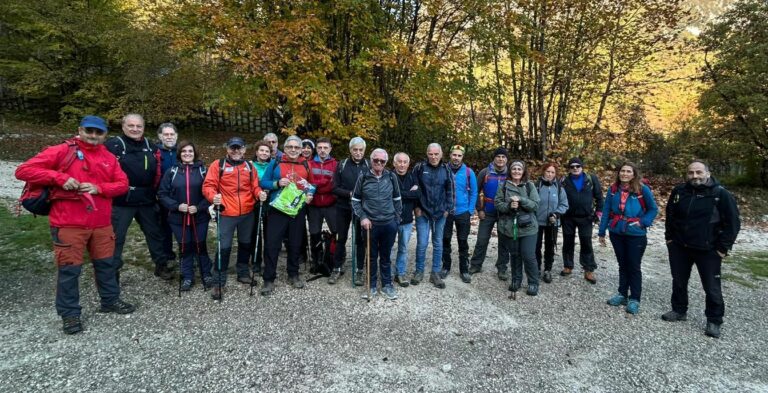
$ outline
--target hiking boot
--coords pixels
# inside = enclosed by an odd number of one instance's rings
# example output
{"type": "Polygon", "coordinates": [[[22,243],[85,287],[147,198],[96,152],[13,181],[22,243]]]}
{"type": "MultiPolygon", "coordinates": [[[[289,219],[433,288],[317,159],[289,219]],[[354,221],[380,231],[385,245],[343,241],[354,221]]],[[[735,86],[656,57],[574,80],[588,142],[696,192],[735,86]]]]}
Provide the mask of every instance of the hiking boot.
{"type": "Polygon", "coordinates": [[[552,275],[551,271],[547,270],[545,270],[542,276],[542,280],[546,283],[551,283],[552,281],[552,275]]]}
{"type": "Polygon", "coordinates": [[[271,296],[274,290],[274,282],[272,281],[265,281],[260,292],[261,296],[271,296]]]}
{"type": "Polygon", "coordinates": [[[509,279],[509,273],[505,270],[501,271],[498,271],[497,276],[499,280],[504,281],[508,281],[509,279]]]}
{"type": "Polygon", "coordinates": [[[363,286],[364,282],[364,272],[361,270],[359,270],[355,272],[354,285],[357,286],[363,286]]]}
{"type": "Polygon", "coordinates": [[[374,286],[370,289],[370,293],[365,293],[362,295],[361,296],[362,299],[373,300],[377,294],[377,290],[374,286]]]}
{"type": "Polygon", "coordinates": [[[711,337],[716,338],[720,338],[721,333],[720,330],[720,325],[716,324],[712,322],[707,322],[705,330],[705,335],[711,337]]]}
{"type": "Polygon", "coordinates": [[[135,306],[119,299],[111,305],[107,306],[101,306],[98,312],[105,313],[130,314],[136,310],[135,306]]]}
{"type": "Polygon", "coordinates": [[[250,278],[252,277],[245,275],[247,276],[239,276],[237,277],[237,281],[244,284],[250,284],[254,281],[250,278]]]}
{"type": "Polygon", "coordinates": [[[627,305],[627,298],[624,296],[618,293],[617,293],[607,300],[607,304],[613,306],[627,305]]]}
{"type": "Polygon", "coordinates": [[[424,272],[422,271],[415,271],[410,281],[410,284],[413,285],[417,285],[422,281],[423,281],[424,276],[424,272]]]}
{"type": "Polygon", "coordinates": [[[670,322],[682,321],[686,321],[687,319],[687,314],[685,313],[677,313],[677,312],[673,310],[666,313],[661,316],[662,320],[670,322]]]}
{"type": "Polygon", "coordinates": [[[295,289],[300,289],[304,288],[305,284],[303,280],[298,276],[292,276],[294,277],[289,277],[289,281],[291,284],[295,289]]]}
{"type": "Polygon", "coordinates": [[[217,285],[213,287],[211,295],[212,300],[219,301],[221,301],[223,296],[222,295],[224,291],[224,288],[217,285]]]}
{"type": "Polygon", "coordinates": [[[450,271],[446,269],[442,269],[439,275],[441,279],[446,279],[450,272],[450,271]]]}
{"type": "Polygon", "coordinates": [[[394,300],[398,297],[395,289],[392,285],[388,285],[383,287],[382,292],[388,300],[394,300]]]}
{"type": "Polygon", "coordinates": [[[526,289],[526,294],[530,296],[537,296],[538,292],[538,284],[529,284],[527,290],[526,289]]]}
{"type": "Polygon", "coordinates": [[[396,275],[394,279],[394,281],[398,283],[400,287],[407,287],[410,285],[410,281],[405,278],[404,276],[396,275]]]}
{"type": "Polygon", "coordinates": [[[63,326],[62,328],[64,333],[70,335],[78,333],[83,331],[81,320],[79,316],[73,317],[62,317],[63,326]]]}
{"type": "Polygon", "coordinates": [[[180,291],[190,291],[193,284],[192,280],[183,280],[183,281],[180,287],[180,291]]]}
{"type": "Polygon", "coordinates": [[[626,312],[633,315],[637,315],[639,312],[640,303],[638,300],[630,299],[627,304],[626,309],[625,307],[626,312]]]}
{"type": "Polygon", "coordinates": [[[471,277],[470,273],[464,272],[466,273],[461,273],[460,276],[461,280],[465,283],[471,283],[471,277]]]}
{"type": "Polygon", "coordinates": [[[155,276],[167,281],[167,280],[171,280],[172,277],[171,270],[169,269],[167,264],[158,264],[155,268],[154,274],[155,276]]]}
{"type": "Polygon", "coordinates": [[[592,284],[596,284],[597,281],[595,276],[594,272],[585,272],[584,275],[584,279],[591,283],[592,284]]]}
{"type": "Polygon", "coordinates": [[[566,267],[560,272],[560,276],[570,276],[572,273],[573,268],[566,267]]]}
{"type": "Polygon", "coordinates": [[[329,285],[333,285],[336,283],[340,276],[340,271],[338,270],[333,270],[331,273],[331,274],[328,279],[328,283],[329,285]]]}
{"type": "Polygon", "coordinates": [[[429,281],[434,284],[435,287],[440,289],[444,289],[446,286],[442,279],[441,280],[440,275],[439,273],[431,272],[430,275],[429,281]]]}
{"type": "Polygon", "coordinates": [[[203,285],[205,290],[207,290],[211,288],[214,284],[214,281],[212,276],[205,276],[207,277],[203,277],[203,285]]]}
{"type": "Polygon", "coordinates": [[[482,270],[481,266],[475,265],[471,265],[469,269],[469,273],[470,275],[480,273],[482,272],[482,270]]]}

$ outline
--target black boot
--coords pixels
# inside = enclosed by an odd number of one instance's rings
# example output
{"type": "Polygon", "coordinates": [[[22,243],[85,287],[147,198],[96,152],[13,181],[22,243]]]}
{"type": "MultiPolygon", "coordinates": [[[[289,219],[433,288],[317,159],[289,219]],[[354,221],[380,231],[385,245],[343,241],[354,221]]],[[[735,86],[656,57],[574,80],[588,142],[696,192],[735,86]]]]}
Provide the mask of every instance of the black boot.
{"type": "Polygon", "coordinates": [[[311,263],[311,268],[310,270],[313,274],[318,273],[318,268],[321,262],[322,246],[322,238],[320,234],[315,234],[310,236],[311,263]]]}

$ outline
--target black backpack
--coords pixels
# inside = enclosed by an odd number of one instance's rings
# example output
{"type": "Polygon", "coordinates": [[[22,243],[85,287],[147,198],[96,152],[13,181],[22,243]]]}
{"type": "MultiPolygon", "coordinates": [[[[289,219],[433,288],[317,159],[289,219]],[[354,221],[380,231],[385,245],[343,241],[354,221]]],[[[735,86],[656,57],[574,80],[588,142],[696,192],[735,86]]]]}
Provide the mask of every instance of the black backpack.
{"type": "Polygon", "coordinates": [[[321,234],[321,239],[319,245],[311,245],[314,246],[320,246],[322,249],[320,263],[311,267],[310,272],[311,273],[316,275],[306,281],[312,281],[322,277],[329,277],[334,268],[334,256],[336,245],[336,238],[329,230],[323,230],[321,234]]]}

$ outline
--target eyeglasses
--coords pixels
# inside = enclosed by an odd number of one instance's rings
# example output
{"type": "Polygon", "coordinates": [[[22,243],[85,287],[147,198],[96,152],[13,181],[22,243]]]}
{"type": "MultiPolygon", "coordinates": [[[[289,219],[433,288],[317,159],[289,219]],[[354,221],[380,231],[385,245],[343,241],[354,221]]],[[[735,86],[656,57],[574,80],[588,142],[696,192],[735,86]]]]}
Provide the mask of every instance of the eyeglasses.
{"type": "Polygon", "coordinates": [[[572,169],[577,169],[582,167],[581,165],[576,164],[568,166],[572,169]]]}
{"type": "Polygon", "coordinates": [[[275,144],[279,143],[275,140],[269,140],[271,141],[266,141],[267,143],[271,144],[275,144]]]}
{"type": "Polygon", "coordinates": [[[294,150],[297,149],[301,149],[301,146],[295,145],[287,145],[283,147],[287,150],[292,149],[294,150]]]}
{"type": "Polygon", "coordinates": [[[85,126],[84,131],[86,134],[96,134],[101,135],[106,133],[107,131],[98,128],[92,127],[86,127],[85,126]]]}
{"type": "Polygon", "coordinates": [[[387,161],[388,160],[380,159],[373,159],[372,162],[376,164],[384,165],[387,161]]]}
{"type": "Polygon", "coordinates": [[[244,149],[244,146],[240,146],[235,145],[231,146],[228,146],[228,149],[235,150],[240,150],[244,149]]]}

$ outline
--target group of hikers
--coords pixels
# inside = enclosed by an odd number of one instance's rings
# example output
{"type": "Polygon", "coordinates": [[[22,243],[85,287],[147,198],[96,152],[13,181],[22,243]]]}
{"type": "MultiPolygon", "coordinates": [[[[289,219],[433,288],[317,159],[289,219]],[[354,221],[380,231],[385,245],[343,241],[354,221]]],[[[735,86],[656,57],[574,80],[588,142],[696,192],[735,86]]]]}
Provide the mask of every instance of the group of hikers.
{"type": "MultiPolygon", "coordinates": [[[[314,272],[324,271],[328,284],[336,284],[345,271],[347,242],[352,235],[352,282],[357,286],[367,284],[364,297],[370,300],[379,293],[392,301],[398,297],[395,287],[417,285],[426,279],[437,288],[444,288],[453,266],[452,239],[455,231],[458,248],[458,278],[469,285],[473,274],[481,273],[494,225],[498,234],[498,252],[495,265],[498,279],[509,282],[510,298],[515,299],[526,274],[526,295],[537,296],[541,281],[551,283],[559,227],[563,232],[561,277],[572,275],[575,264],[575,238],[579,235],[579,260],[586,282],[596,283],[596,263],[592,246],[593,225],[598,224],[598,242],[605,247],[608,234],[619,268],[618,289],[606,302],[634,314],[639,313],[642,287],[641,261],[647,244],[646,233],[659,212],[653,194],[636,165],[628,161],[618,167],[615,179],[604,194],[598,176],[586,173],[581,158],[570,158],[562,178],[557,163],[545,163],[535,175],[523,160],[511,158],[505,147],[496,148],[491,163],[477,173],[463,162],[466,147],[454,144],[445,163],[443,149],[437,142],[427,145],[426,158],[411,165],[411,156],[400,151],[392,157],[393,170],[387,169],[390,153],[378,147],[366,158],[367,142],[359,136],[349,140],[349,158],[338,161],[331,155],[332,143],[326,138],[311,140],[289,135],[278,149],[278,136],[270,132],[252,146],[252,157],[243,138],[233,136],[226,144],[226,154],[207,165],[199,159],[199,149],[190,141],[178,141],[178,131],[171,122],[160,125],[156,144],[144,135],[144,119],[137,113],[122,118],[122,134],[107,139],[108,123],[98,116],[84,116],[74,138],[47,148],[18,167],[15,176],[32,188],[45,188],[57,274],[56,307],[67,335],[82,331],[79,280],[86,249],[92,260],[102,312],[131,313],[137,308],[119,298],[123,248],[131,221],[135,218],[144,235],[158,278],[172,280],[169,261],[175,260],[174,237],[180,259],[179,292],[192,289],[197,275],[214,300],[221,300],[226,290],[228,267],[236,238],[236,281],[256,287],[258,276],[264,279],[259,293],[267,297],[274,292],[279,251],[285,244],[288,283],[296,289],[306,286],[299,269],[302,262],[311,262],[314,272]],[[216,246],[214,262],[209,256],[207,241],[210,220],[216,220],[216,246]],[[468,241],[471,219],[476,214],[480,223],[471,257],[468,241]],[[408,246],[414,225],[417,233],[415,261],[410,275],[408,246]],[[432,266],[425,266],[431,233],[432,266]],[[392,268],[391,255],[396,241],[395,264],[392,268]]],[[[665,234],[672,277],[671,310],[661,316],[666,321],[686,321],[688,279],[695,264],[706,294],[706,335],[719,338],[724,309],[721,287],[721,261],[731,249],[740,228],[739,214],[734,197],[713,178],[705,161],[693,160],[687,168],[687,181],[674,188],[666,206],[665,234]]]]}

